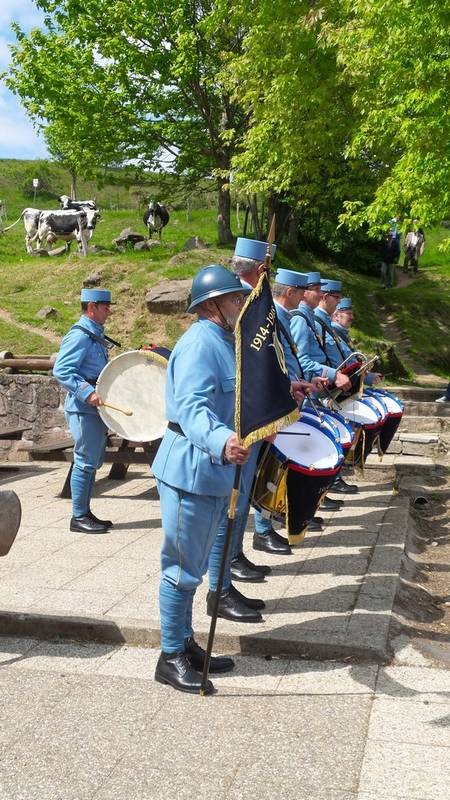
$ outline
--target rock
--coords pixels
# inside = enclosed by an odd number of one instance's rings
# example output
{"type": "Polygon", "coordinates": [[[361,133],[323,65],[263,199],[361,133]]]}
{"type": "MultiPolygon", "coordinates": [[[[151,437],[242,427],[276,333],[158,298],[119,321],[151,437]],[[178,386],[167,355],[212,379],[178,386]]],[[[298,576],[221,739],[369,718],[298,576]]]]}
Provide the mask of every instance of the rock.
{"type": "Polygon", "coordinates": [[[96,271],[83,280],[83,287],[92,287],[99,286],[103,280],[101,271],[96,271]]]}
{"type": "Polygon", "coordinates": [[[158,284],[147,292],[146,299],[146,304],[149,312],[164,314],[170,314],[176,312],[186,312],[190,299],[192,279],[187,279],[158,284]]]}
{"type": "Polygon", "coordinates": [[[136,251],[141,251],[148,250],[149,248],[149,244],[148,242],[144,240],[145,241],[137,241],[134,245],[133,249],[136,251]]]}
{"type": "Polygon", "coordinates": [[[67,245],[64,245],[57,248],[55,248],[49,251],[48,254],[50,257],[59,256],[66,254],[68,252],[66,246],[67,245]]]}
{"type": "Polygon", "coordinates": [[[162,243],[161,242],[160,240],[147,240],[148,250],[156,247],[160,247],[162,243]]]}
{"type": "Polygon", "coordinates": [[[122,230],[122,231],[117,238],[113,240],[113,244],[119,247],[124,246],[134,246],[135,243],[145,241],[145,237],[142,235],[134,231],[130,227],[122,230]]]}
{"type": "Polygon", "coordinates": [[[35,257],[49,257],[49,252],[42,248],[38,248],[40,249],[35,249],[29,254],[35,257]]]}
{"type": "Polygon", "coordinates": [[[46,307],[41,308],[36,314],[37,317],[41,319],[48,319],[48,318],[57,316],[58,312],[55,308],[50,306],[46,306],[46,307]]]}
{"type": "Polygon", "coordinates": [[[198,236],[194,236],[187,240],[187,241],[183,247],[183,251],[189,251],[195,249],[206,249],[206,245],[198,236]]]}

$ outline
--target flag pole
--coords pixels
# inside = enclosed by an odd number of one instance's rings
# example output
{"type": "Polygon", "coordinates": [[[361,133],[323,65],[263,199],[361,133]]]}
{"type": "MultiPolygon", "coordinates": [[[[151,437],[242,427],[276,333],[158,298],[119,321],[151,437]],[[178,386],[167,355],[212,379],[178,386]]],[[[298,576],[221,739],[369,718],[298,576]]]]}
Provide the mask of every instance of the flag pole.
{"type": "Polygon", "coordinates": [[[213,606],[212,610],[210,627],[205,657],[200,690],[200,695],[204,696],[207,683],[211,656],[213,647],[216,626],[225,570],[232,538],[233,524],[235,517],[241,477],[242,465],[237,465],[235,470],[233,487],[229,503],[227,527],[224,541],[224,545],[213,606]]]}

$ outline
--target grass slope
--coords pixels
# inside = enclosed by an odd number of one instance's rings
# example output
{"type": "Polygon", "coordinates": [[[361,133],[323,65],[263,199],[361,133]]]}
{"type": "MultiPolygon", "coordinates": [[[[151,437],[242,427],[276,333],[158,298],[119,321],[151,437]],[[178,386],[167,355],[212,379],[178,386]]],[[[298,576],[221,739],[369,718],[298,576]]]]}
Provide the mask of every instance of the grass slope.
{"type": "MultiPolygon", "coordinates": [[[[144,303],[147,289],[163,281],[192,277],[200,266],[212,263],[229,263],[233,248],[218,248],[216,238],[216,212],[210,208],[187,211],[172,210],[170,222],[164,231],[162,243],[150,251],[138,252],[90,254],[86,259],[75,253],[58,257],[36,258],[25,254],[23,222],[0,237],[0,308],[8,311],[16,322],[34,326],[29,335],[5,319],[0,321],[0,350],[25,353],[50,353],[56,348],[36,331],[40,329],[62,336],[79,315],[79,293],[83,280],[94,271],[101,272],[103,285],[111,288],[118,303],[109,327],[109,333],[128,349],[150,341],[171,347],[193,318],[186,314],[178,314],[171,317],[149,314],[144,303]],[[205,250],[182,252],[185,241],[192,236],[199,236],[206,244],[205,250]],[[57,315],[43,322],[36,316],[38,309],[50,305],[57,309],[57,315]]],[[[343,280],[345,294],[352,296],[357,318],[354,333],[360,348],[370,354],[383,339],[379,313],[393,313],[414,358],[421,360],[443,376],[450,371],[450,359],[448,345],[450,322],[450,297],[447,289],[450,270],[449,258],[436,250],[439,242],[449,232],[440,229],[427,235],[426,249],[418,279],[409,286],[382,292],[378,280],[355,272],[356,266],[350,263],[347,269],[318,260],[308,253],[301,253],[294,262],[278,251],[276,264],[306,271],[317,268],[325,276],[343,280]]],[[[102,211],[102,218],[90,243],[112,250],[112,240],[127,226],[145,235],[141,212],[135,206],[130,190],[119,187],[123,201],[130,207],[121,209],[110,208],[115,187],[104,196],[108,206],[101,206],[101,196],[92,184],[80,184],[79,196],[96,196],[102,211]]],[[[0,161],[0,198],[7,200],[8,224],[14,221],[25,206],[32,205],[32,200],[21,188],[33,171],[33,162],[0,161]]],[[[52,165],[51,198],[67,189],[68,176],[60,167],[52,165]]],[[[36,205],[42,208],[45,204],[38,195],[36,205]]],[[[53,199],[49,207],[58,207],[53,199]]]]}

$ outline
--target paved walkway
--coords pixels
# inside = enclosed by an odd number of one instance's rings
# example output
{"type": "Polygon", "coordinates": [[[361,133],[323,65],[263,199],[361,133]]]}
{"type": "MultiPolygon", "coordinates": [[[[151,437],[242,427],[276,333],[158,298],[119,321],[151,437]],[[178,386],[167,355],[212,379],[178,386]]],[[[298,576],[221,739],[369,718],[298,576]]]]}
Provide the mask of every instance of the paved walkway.
{"type": "MultiPolygon", "coordinates": [[[[144,471],[135,470],[126,481],[98,480],[93,508],[98,516],[114,520],[114,527],[108,535],[94,536],[69,533],[70,502],[57,497],[68,466],[21,465],[17,473],[0,472],[0,488],[13,488],[22,500],[23,518],[19,535],[8,557],[0,560],[0,632],[24,635],[62,635],[77,639],[94,638],[106,641],[123,641],[154,646],[158,644],[158,605],[159,555],[162,532],[159,505],[154,480],[144,471]]],[[[396,588],[407,523],[407,501],[394,493],[391,479],[378,483],[367,474],[358,495],[346,496],[344,511],[332,514],[323,512],[327,522],[323,533],[307,535],[304,544],[288,557],[276,557],[251,551],[251,529],[246,537],[247,552],[259,562],[270,564],[274,573],[262,584],[240,584],[246,595],[265,599],[264,623],[249,625],[218,621],[216,647],[232,652],[323,657],[385,658],[391,609],[396,588]]],[[[203,642],[210,625],[205,612],[206,583],[197,594],[194,618],[198,638],[203,642]]]]}
{"type": "Polygon", "coordinates": [[[344,800],[447,800],[450,795],[450,671],[413,667],[381,667],[374,664],[354,665],[338,662],[291,661],[237,656],[235,672],[214,678],[219,693],[211,697],[186,696],[151,680],[158,651],[101,644],[75,645],[0,637],[0,689],[2,696],[0,739],[0,797],[4,800],[164,800],[344,800]]]}

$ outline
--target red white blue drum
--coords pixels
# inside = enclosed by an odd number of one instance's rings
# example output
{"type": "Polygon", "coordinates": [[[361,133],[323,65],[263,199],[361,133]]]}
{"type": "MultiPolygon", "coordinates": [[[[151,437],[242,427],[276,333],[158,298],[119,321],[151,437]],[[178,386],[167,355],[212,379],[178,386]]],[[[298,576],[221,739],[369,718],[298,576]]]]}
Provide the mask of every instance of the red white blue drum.
{"type": "Polygon", "coordinates": [[[331,431],[315,419],[302,419],[279,432],[273,444],[263,447],[252,489],[251,502],[263,515],[281,522],[287,527],[290,544],[299,544],[305,535],[307,522],[313,517],[321,499],[340,470],[344,456],[342,448],[331,431]]]}

